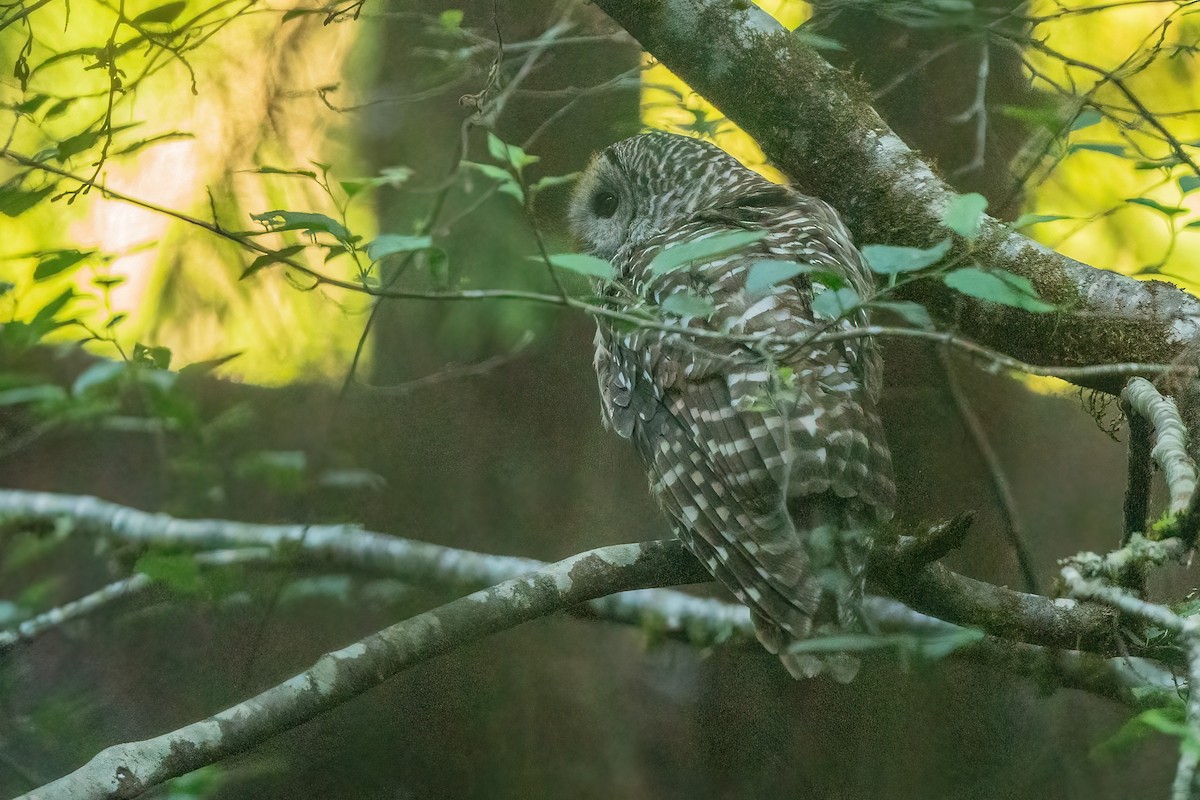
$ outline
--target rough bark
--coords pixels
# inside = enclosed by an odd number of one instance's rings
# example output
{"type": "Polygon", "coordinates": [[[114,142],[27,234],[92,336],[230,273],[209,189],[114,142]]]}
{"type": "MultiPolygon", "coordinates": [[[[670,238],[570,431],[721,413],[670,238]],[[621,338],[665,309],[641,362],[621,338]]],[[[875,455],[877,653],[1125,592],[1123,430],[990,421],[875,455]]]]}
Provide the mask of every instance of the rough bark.
{"type": "MultiPolygon", "coordinates": [[[[953,192],[931,167],[898,138],[872,108],[862,84],[832,66],[754,5],[747,8],[716,0],[596,0],[599,6],[655,56],[756,139],[768,156],[804,190],[831,202],[844,216],[860,244],[875,243],[928,247],[948,235],[940,220],[953,192]]],[[[1002,268],[1030,279],[1042,297],[1060,307],[1059,313],[1034,314],[954,295],[933,280],[916,284],[911,295],[971,338],[1032,363],[1072,366],[1122,362],[1168,363],[1175,360],[1200,331],[1200,300],[1161,281],[1140,281],[1069,259],[988,218],[975,245],[975,259],[988,266],[1002,268]]],[[[1100,379],[1087,384],[1111,392],[1120,391],[1119,381],[1100,379]]]]}

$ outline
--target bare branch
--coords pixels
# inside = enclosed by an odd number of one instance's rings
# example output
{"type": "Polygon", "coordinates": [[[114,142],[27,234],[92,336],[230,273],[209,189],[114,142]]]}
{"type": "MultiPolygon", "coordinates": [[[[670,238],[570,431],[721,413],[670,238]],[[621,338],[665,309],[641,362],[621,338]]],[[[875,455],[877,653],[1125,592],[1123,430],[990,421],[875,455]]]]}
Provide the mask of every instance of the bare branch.
{"type": "Polygon", "coordinates": [[[245,750],[316,717],[379,684],[403,670],[488,635],[616,591],[687,583],[693,576],[686,562],[681,573],[677,547],[660,542],[601,547],[474,593],[370,635],[342,649],[322,656],[308,669],[258,695],[203,720],[150,739],[109,747],[71,774],[22,796],[23,800],[96,800],[135,797],[167,780],[245,750]]]}
{"type": "MultiPolygon", "coordinates": [[[[493,584],[544,566],[543,562],[507,556],[489,556],[367,531],[352,525],[265,525],[223,520],[189,520],[145,512],[88,497],[0,489],[0,517],[6,526],[44,524],[66,517],[80,529],[132,543],[196,550],[238,547],[266,547],[314,563],[335,563],[365,572],[378,572],[416,583],[428,583],[434,575],[438,584],[474,587],[493,584]]],[[[1124,654],[1109,610],[1102,607],[1022,593],[959,575],[927,560],[954,537],[953,526],[932,545],[928,538],[905,538],[892,546],[877,545],[872,554],[870,576],[881,589],[918,610],[960,625],[978,627],[996,636],[1060,648],[1086,650],[1106,656],[1124,654]]],[[[663,618],[659,597],[636,593],[607,598],[593,609],[608,618],[632,622],[663,618]]],[[[685,633],[689,622],[715,613],[709,602],[677,593],[666,602],[672,624],[685,633]]],[[[708,582],[711,576],[678,542],[661,546],[676,551],[676,572],[688,572],[688,583],[708,582]]]]}

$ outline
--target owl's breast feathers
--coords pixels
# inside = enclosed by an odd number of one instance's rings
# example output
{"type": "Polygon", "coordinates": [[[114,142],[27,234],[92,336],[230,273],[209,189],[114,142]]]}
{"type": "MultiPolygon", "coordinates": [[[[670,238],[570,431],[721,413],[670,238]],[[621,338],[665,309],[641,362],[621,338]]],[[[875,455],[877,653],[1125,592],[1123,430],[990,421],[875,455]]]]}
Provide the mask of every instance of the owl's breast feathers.
{"type": "MultiPolygon", "coordinates": [[[[830,323],[813,313],[814,275],[828,285],[830,273],[866,297],[872,281],[837,214],[820,201],[789,192],[788,204],[774,207],[750,203],[707,212],[615,257],[617,279],[647,304],[659,305],[677,291],[711,298],[715,311],[708,317],[661,314],[666,321],[692,330],[789,339],[788,344],[763,345],[647,329],[617,330],[604,319],[599,320],[596,359],[604,422],[634,443],[650,474],[652,489],[690,549],[755,613],[763,643],[776,652],[785,641],[807,637],[822,608],[832,605],[832,624],[845,615],[842,601],[861,593],[866,539],[815,542],[812,530],[862,528],[867,518],[890,518],[895,493],[890,458],[876,410],[882,366],[871,340],[853,339],[817,344],[804,342],[830,323]],[[760,230],[765,236],[742,248],[656,275],[649,266],[660,251],[738,229],[760,230]],[[755,293],[746,291],[746,280],[754,264],[765,261],[792,261],[806,271],[755,293]]],[[[835,324],[842,329],[868,323],[861,310],[835,324]]],[[[811,675],[812,664],[788,668],[811,675]]]]}

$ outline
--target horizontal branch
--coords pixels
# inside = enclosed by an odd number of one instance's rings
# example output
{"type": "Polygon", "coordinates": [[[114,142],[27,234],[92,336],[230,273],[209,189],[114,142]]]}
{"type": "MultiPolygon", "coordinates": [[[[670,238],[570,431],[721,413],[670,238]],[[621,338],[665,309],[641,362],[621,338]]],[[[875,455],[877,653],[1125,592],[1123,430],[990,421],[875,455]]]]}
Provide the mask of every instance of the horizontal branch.
{"type": "MultiPolygon", "coordinates": [[[[463,644],[538,617],[575,608],[587,600],[596,614],[613,619],[652,609],[659,614],[673,607],[709,627],[698,639],[713,641],[736,634],[735,640],[750,641],[749,615],[745,608],[650,588],[693,582],[709,577],[677,540],[600,548],[551,565],[521,559],[482,555],[375,534],[347,526],[271,526],[215,520],[186,520],[144,512],[91,498],[18,491],[0,491],[0,531],[47,525],[67,518],[75,528],[132,542],[189,548],[254,545],[243,550],[201,551],[197,558],[210,564],[265,560],[271,546],[283,557],[310,556],[367,569],[384,565],[386,573],[430,581],[430,571],[465,583],[519,569],[526,573],[388,628],[323,657],[292,679],[208,718],[152,739],[110,746],[74,773],[25,795],[30,800],[133,797],[155,785],[258,744],[364,692],[402,670],[463,644]]],[[[1139,708],[1149,702],[1133,688],[1170,692],[1172,677],[1162,666],[1077,652],[1061,652],[989,636],[958,651],[965,659],[1022,674],[1035,674],[1139,708]]],[[[882,553],[901,570],[929,570],[921,564],[959,542],[969,520],[964,518],[935,528],[927,539],[907,538],[882,553]]],[[[866,608],[881,630],[934,634],[952,632],[956,627],[883,598],[869,598],[866,608]]]]}
{"type": "Polygon", "coordinates": [[[678,549],[669,543],[651,542],[598,548],[472,594],[389,627],[318,659],[312,666],[288,680],[208,718],[154,738],[109,747],[73,773],[22,796],[23,800],[102,800],[135,797],[165,781],[250,748],[278,734],[298,726],[364,692],[414,664],[424,662],[455,647],[615,591],[687,583],[692,577],[692,567],[678,558],[678,549]]]}
{"type": "MultiPolygon", "coordinates": [[[[947,237],[941,219],[954,194],[947,184],[894,134],[869,104],[866,91],[754,5],[712,0],[595,0],[597,4],[658,59],[756,139],[773,162],[805,189],[831,203],[842,213],[859,242],[928,247],[947,237]]],[[[1065,367],[1118,362],[1171,363],[1200,335],[1200,300],[1159,281],[1139,281],[1066,258],[988,218],[984,220],[973,255],[980,262],[1027,277],[1043,297],[1066,312],[1039,315],[956,295],[930,281],[912,285],[912,295],[967,336],[1025,361],[1065,367]]],[[[1071,381],[1117,393],[1123,381],[1099,375],[1071,381]]]]}
{"type": "MultiPolygon", "coordinates": [[[[493,584],[545,566],[541,561],[475,553],[368,531],[351,525],[266,525],[224,520],[189,520],[141,511],[90,497],[0,489],[0,528],[16,525],[49,525],[64,517],[78,528],[140,545],[200,550],[240,547],[267,547],[308,562],[341,564],[359,571],[382,573],[417,584],[427,584],[435,573],[439,584],[455,583],[469,588],[493,584]]],[[[1022,593],[954,573],[939,564],[928,563],[930,542],[908,537],[894,546],[877,546],[872,553],[870,577],[875,586],[917,610],[954,624],[976,627],[999,637],[1060,648],[1086,650],[1105,656],[1124,654],[1111,610],[1099,605],[1054,600],[1040,595],[1022,593]]],[[[656,627],[681,634],[712,628],[713,619],[727,622],[726,633],[745,628],[744,609],[684,594],[631,592],[604,598],[591,606],[595,613],[618,621],[642,624],[652,620],[656,627]]],[[[661,544],[674,553],[674,570],[694,583],[712,580],[706,571],[678,542],[661,544]]]]}
{"type": "MultiPolygon", "coordinates": [[[[0,489],[0,529],[47,526],[65,518],[78,531],[148,547],[203,551],[231,548],[267,548],[282,556],[316,564],[331,564],[363,573],[384,574],[412,584],[473,590],[505,581],[544,567],[546,562],[519,557],[477,553],[369,531],[353,525],[266,525],[227,520],[182,519],[163,514],[147,512],[92,497],[0,489]]],[[[669,590],[622,592],[595,600],[579,613],[638,626],[650,624],[665,635],[684,637],[700,645],[731,637],[754,640],[748,611],[742,606],[669,590]]],[[[709,582],[711,578],[701,565],[680,549],[677,570],[691,570],[688,583],[709,582]]]]}

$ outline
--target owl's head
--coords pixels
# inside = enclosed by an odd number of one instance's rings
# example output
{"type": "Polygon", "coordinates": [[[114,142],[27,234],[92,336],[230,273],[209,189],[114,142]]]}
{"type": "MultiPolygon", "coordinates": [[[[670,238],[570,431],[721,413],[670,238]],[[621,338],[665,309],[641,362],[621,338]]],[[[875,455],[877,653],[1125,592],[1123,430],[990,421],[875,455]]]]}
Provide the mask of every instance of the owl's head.
{"type": "Polygon", "coordinates": [[[635,245],[688,220],[698,212],[736,204],[740,197],[782,188],[767,181],[712,144],[688,137],[664,132],[652,132],[634,136],[611,145],[595,157],[579,181],[569,211],[572,232],[589,253],[610,260],[626,245],[635,245]]]}

